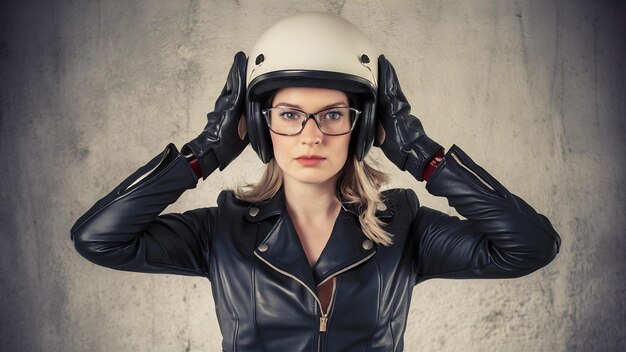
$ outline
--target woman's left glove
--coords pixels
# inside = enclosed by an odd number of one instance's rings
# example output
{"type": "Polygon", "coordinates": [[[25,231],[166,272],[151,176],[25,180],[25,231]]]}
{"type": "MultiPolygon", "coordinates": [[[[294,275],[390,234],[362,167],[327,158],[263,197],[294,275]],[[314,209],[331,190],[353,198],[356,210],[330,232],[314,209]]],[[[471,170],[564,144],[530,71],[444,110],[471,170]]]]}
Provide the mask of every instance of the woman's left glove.
{"type": "Polygon", "coordinates": [[[379,123],[376,144],[392,162],[402,170],[407,170],[417,179],[421,181],[424,169],[437,152],[443,152],[443,148],[426,135],[419,119],[410,114],[411,107],[402,91],[394,68],[382,54],[378,59],[379,65],[378,96],[377,113],[379,123]]]}
{"type": "Polygon", "coordinates": [[[220,95],[216,101],[213,112],[207,113],[207,123],[200,135],[183,146],[182,153],[186,155],[192,154],[198,162],[204,179],[214,170],[213,160],[217,159],[221,171],[243,151],[249,142],[245,128],[245,118],[243,118],[246,91],[245,86],[247,60],[244,52],[239,52],[235,55],[233,64],[229,72],[226,83],[220,95]]]}

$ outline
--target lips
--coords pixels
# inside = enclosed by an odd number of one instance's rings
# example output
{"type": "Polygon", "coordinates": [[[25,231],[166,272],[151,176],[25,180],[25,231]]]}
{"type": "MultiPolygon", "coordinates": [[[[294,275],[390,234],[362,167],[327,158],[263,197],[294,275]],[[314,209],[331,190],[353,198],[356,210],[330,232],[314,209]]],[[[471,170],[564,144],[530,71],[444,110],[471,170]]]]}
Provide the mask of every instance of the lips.
{"type": "Polygon", "coordinates": [[[316,165],[320,163],[326,159],[327,158],[317,155],[303,155],[296,158],[296,160],[301,164],[305,166],[311,166],[316,165]]]}

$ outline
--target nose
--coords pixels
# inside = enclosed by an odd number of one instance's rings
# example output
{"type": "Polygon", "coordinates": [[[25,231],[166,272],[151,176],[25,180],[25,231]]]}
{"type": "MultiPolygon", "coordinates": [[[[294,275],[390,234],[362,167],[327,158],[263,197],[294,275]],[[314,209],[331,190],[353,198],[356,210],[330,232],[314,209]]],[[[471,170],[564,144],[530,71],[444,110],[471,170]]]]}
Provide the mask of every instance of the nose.
{"type": "Polygon", "coordinates": [[[313,118],[309,118],[306,122],[303,130],[300,135],[300,140],[302,144],[320,144],[323,137],[323,133],[321,132],[313,118]]]}

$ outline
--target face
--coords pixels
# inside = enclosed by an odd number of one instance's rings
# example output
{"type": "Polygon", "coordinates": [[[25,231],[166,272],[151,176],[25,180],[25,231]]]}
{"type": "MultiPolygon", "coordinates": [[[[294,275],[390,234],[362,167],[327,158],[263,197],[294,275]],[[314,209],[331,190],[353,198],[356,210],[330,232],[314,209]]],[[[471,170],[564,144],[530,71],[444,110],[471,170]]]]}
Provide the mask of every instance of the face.
{"type": "MultiPolygon", "coordinates": [[[[337,136],[324,135],[319,129],[313,119],[308,119],[304,128],[300,134],[293,136],[283,136],[270,131],[275,160],[282,171],[285,182],[294,181],[309,184],[320,184],[330,182],[334,182],[347,159],[351,133],[337,136]]],[[[272,101],[272,107],[291,107],[309,113],[315,113],[328,107],[340,106],[349,107],[349,101],[346,94],[337,90],[314,88],[291,87],[279,90],[272,101]]]]}

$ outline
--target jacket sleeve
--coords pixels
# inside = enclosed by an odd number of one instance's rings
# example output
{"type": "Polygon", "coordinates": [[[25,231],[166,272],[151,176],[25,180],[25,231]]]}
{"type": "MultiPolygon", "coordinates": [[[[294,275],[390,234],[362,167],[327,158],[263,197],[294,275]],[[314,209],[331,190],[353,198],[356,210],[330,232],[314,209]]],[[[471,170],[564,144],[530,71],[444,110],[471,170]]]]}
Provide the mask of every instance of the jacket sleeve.
{"type": "Polygon", "coordinates": [[[447,153],[427,184],[426,189],[433,195],[446,197],[450,206],[454,207],[466,220],[460,219],[426,207],[420,207],[414,192],[407,193],[414,214],[412,228],[417,237],[415,244],[417,282],[432,278],[513,278],[528,274],[544,266],[554,259],[560,247],[560,238],[546,217],[538,213],[520,198],[512,194],[482,168],[474,163],[460,148],[454,145],[447,153]]]}
{"type": "Polygon", "coordinates": [[[96,264],[119,270],[206,276],[208,271],[207,262],[213,223],[216,208],[203,208],[179,214],[159,215],[168,205],[175,202],[186,189],[196,188],[197,180],[186,159],[178,151],[171,143],[162,153],[131,175],[78,219],[71,230],[71,237],[76,249],[82,256],[96,264]]]}

